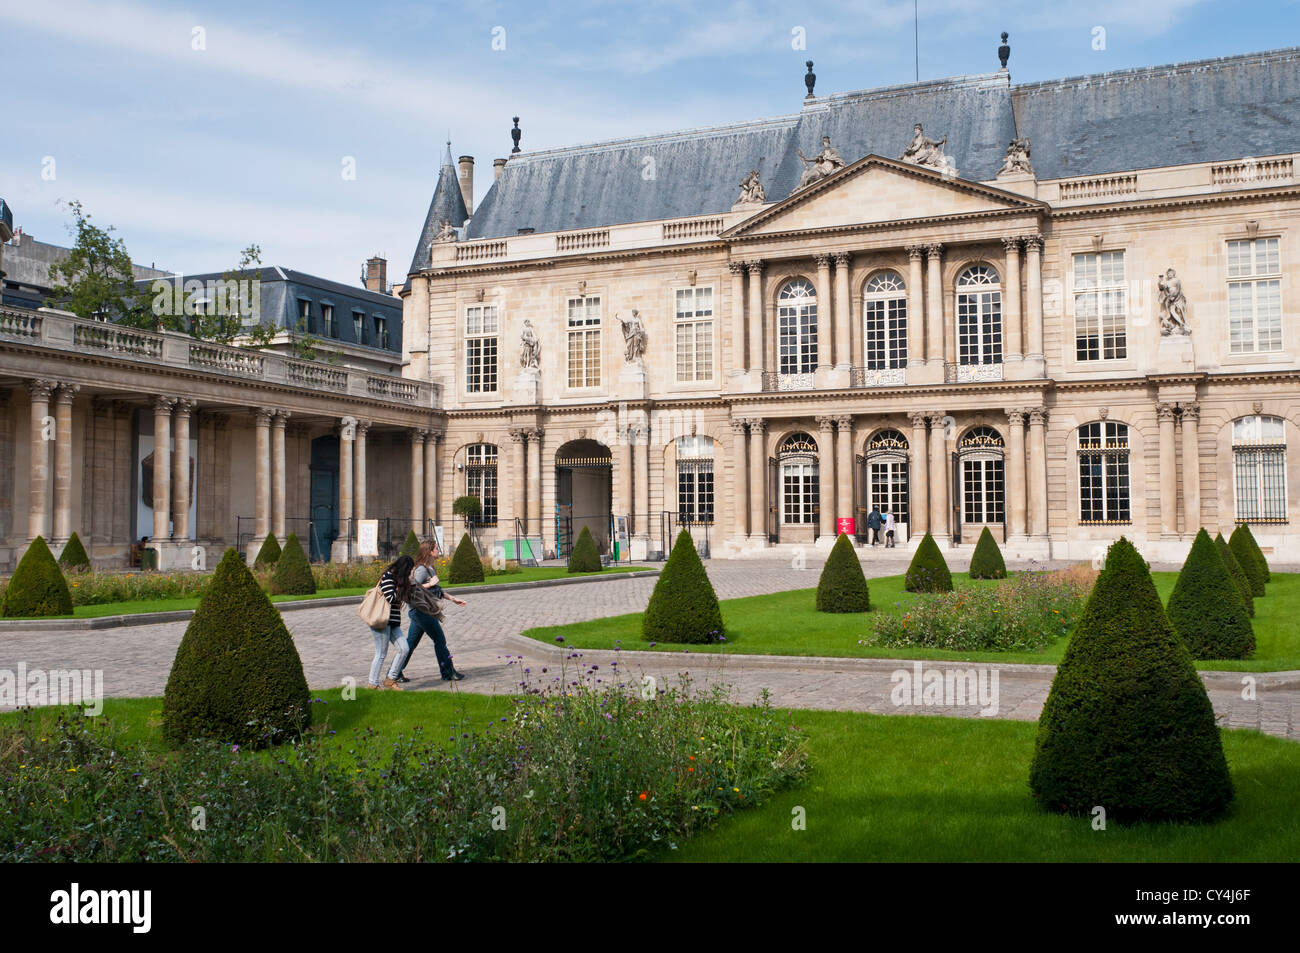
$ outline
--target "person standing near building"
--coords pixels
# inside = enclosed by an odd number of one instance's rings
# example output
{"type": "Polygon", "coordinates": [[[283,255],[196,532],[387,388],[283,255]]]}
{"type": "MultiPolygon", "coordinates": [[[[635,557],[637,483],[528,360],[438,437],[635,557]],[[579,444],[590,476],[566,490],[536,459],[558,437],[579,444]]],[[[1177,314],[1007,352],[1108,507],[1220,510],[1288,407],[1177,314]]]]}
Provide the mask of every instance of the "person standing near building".
{"type": "Polygon", "coordinates": [[[404,664],[408,649],[401,628],[401,609],[409,599],[411,584],[410,576],[415,562],[410,556],[403,555],[393,562],[380,577],[379,586],[390,607],[386,628],[372,628],[375,652],[369,674],[369,686],[374,689],[402,689],[396,678],[404,664]],[[379,681],[382,668],[390,644],[397,649],[388,675],[383,682],[379,681]]]}
{"type": "Polygon", "coordinates": [[[885,544],[886,548],[894,548],[896,544],[895,539],[896,523],[894,513],[887,511],[882,514],[885,533],[885,544]]]}
{"type": "MultiPolygon", "coordinates": [[[[413,602],[408,612],[410,622],[407,632],[407,653],[395,679],[400,682],[408,682],[404,669],[422,636],[427,633],[432,638],[442,679],[449,681],[463,680],[464,676],[455,669],[446,642],[440,617],[421,610],[413,602]]],[[[444,593],[435,570],[435,563],[441,552],[436,540],[428,539],[422,543],[415,560],[415,566],[412,576],[413,584],[430,591],[434,599],[450,601],[463,608],[467,602],[444,593]]]]}
{"type": "Polygon", "coordinates": [[[873,506],[872,510],[867,519],[867,524],[871,534],[871,545],[874,547],[879,543],[880,531],[883,522],[881,514],[878,506],[873,506]]]}

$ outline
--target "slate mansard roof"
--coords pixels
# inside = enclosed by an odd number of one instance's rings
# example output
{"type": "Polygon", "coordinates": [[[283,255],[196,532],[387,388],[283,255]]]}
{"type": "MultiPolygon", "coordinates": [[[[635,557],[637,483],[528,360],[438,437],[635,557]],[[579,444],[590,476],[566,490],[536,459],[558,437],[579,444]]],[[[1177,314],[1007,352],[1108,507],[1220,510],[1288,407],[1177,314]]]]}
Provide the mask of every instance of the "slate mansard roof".
{"type": "MultiPolygon", "coordinates": [[[[503,238],[527,228],[540,233],[717,213],[729,210],[739,195],[739,182],[750,169],[758,169],[769,202],[783,200],[793,190],[803,169],[795,150],[815,156],[825,134],[848,164],[872,153],[893,158],[902,154],[918,121],[931,138],[943,138],[961,179],[992,181],[1012,137],[1030,137],[1035,174],[1042,180],[1300,151],[1300,48],[1016,85],[1004,71],[815,98],[795,115],[513,156],[483,199],[461,238],[503,238]]],[[[455,173],[447,157],[411,268],[424,268],[438,222],[464,212],[455,173]]]]}

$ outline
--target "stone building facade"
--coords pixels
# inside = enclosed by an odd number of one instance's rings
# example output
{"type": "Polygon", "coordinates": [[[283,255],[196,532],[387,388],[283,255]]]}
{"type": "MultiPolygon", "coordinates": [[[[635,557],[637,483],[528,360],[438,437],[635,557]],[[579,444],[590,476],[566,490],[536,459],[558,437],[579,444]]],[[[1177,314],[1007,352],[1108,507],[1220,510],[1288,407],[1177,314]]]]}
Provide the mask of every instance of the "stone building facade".
{"type": "Polygon", "coordinates": [[[860,538],[872,507],[892,511],[911,546],[928,530],[944,546],[970,545],[987,525],[1015,557],[1092,558],[1123,533],[1151,559],[1181,559],[1199,526],[1226,533],[1247,521],[1266,551],[1295,552],[1300,507],[1300,331],[1289,274],[1299,260],[1300,50],[1284,51],[1015,86],[1007,71],[806,100],[796,116],[511,156],[475,209],[471,159],[454,168],[448,153],[403,293],[407,376],[442,388],[439,507],[466,493],[480,497],[503,545],[561,553],[581,524],[639,556],[664,550],[673,530],[685,524],[719,556],[787,544],[828,544],[849,519],[860,538]]]}

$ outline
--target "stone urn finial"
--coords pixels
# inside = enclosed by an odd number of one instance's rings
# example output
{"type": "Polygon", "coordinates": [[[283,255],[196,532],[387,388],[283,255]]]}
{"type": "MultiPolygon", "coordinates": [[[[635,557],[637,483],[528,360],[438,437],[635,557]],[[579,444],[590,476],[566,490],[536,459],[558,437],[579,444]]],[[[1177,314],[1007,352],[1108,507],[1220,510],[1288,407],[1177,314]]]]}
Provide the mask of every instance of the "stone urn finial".
{"type": "Polygon", "coordinates": [[[517,116],[513,118],[514,127],[510,131],[513,142],[512,154],[521,153],[520,147],[521,131],[519,124],[520,118],[517,116]]]}
{"type": "Polygon", "coordinates": [[[807,90],[806,98],[810,99],[814,97],[814,89],[816,80],[816,76],[813,70],[814,61],[806,60],[807,73],[804,78],[804,80],[807,90]]]}
{"type": "Polygon", "coordinates": [[[1001,68],[1006,69],[1011,51],[1008,42],[1009,34],[1005,31],[1001,33],[1001,40],[1002,42],[997,51],[1001,66],[1001,68]]]}

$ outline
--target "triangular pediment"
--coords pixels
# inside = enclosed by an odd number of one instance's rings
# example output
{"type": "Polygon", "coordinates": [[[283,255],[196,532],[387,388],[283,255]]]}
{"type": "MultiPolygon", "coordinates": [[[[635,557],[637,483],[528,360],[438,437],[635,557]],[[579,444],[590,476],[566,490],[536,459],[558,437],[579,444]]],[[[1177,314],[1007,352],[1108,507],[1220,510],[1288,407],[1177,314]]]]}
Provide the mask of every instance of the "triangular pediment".
{"type": "Polygon", "coordinates": [[[722,238],[737,238],[934,219],[1003,212],[1022,212],[1047,208],[1043,203],[1003,190],[871,154],[731,228],[722,238]]]}

